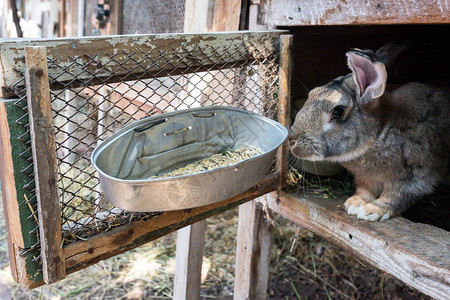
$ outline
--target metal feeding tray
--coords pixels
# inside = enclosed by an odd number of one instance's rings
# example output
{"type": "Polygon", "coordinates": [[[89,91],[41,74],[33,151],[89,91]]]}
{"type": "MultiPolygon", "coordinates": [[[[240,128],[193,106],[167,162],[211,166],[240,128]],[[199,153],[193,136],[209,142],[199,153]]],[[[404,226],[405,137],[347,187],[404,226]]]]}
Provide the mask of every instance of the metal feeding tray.
{"type": "Polygon", "coordinates": [[[238,108],[214,106],[179,111],[141,119],[115,133],[100,144],[93,152],[91,160],[99,175],[101,187],[107,201],[124,210],[140,212],[175,210],[201,206],[221,201],[239,194],[256,185],[267,173],[273,163],[277,149],[287,137],[288,131],[279,123],[254,113],[238,108]],[[166,178],[151,178],[166,173],[191,163],[231,149],[248,146],[256,148],[262,153],[233,165],[193,174],[166,178]]]}

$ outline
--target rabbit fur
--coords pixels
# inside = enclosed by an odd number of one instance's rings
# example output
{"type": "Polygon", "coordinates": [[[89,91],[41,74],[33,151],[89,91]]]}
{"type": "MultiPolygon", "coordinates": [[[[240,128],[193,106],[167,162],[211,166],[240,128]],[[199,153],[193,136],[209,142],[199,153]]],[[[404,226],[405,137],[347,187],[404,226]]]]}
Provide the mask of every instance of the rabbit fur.
{"type": "Polygon", "coordinates": [[[421,196],[431,193],[436,186],[446,175],[449,168],[450,129],[449,125],[450,109],[449,101],[450,94],[449,90],[432,87],[418,82],[408,83],[392,91],[386,91],[387,72],[385,64],[390,64],[395,56],[406,47],[389,44],[375,53],[370,50],[354,49],[346,53],[348,65],[352,73],[335,79],[331,82],[310,91],[308,99],[297,115],[291,128],[290,139],[290,149],[293,155],[299,158],[313,161],[322,160],[338,162],[355,175],[356,193],[345,201],[344,206],[347,213],[369,221],[385,220],[400,213],[421,196]]]}

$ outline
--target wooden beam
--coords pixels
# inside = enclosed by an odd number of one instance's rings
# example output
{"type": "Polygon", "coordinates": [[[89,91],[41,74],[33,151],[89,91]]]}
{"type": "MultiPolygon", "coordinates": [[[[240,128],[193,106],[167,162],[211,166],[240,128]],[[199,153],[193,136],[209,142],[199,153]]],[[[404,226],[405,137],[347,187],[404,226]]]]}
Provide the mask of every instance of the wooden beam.
{"type": "Polygon", "coordinates": [[[49,284],[65,278],[65,262],[62,249],[61,216],[60,201],[58,190],[58,176],[54,128],[51,106],[50,90],[47,69],[46,49],[42,47],[25,47],[26,68],[25,77],[27,89],[27,98],[30,120],[31,143],[32,147],[37,199],[38,203],[39,229],[44,281],[49,284]]]}
{"type": "Polygon", "coordinates": [[[165,212],[158,216],[147,220],[140,220],[113,230],[96,235],[84,241],[75,242],[64,247],[64,253],[66,260],[67,273],[71,273],[121,253],[168,234],[181,228],[225,211],[272,191],[276,190],[278,179],[276,174],[266,178],[253,188],[239,195],[223,201],[209,205],[195,208],[177,211],[165,212]]]}
{"type": "MultiPolygon", "coordinates": [[[[292,61],[292,55],[293,35],[280,35],[280,52],[279,87],[278,112],[278,122],[289,129],[290,127],[290,117],[291,95],[291,83],[292,61]]],[[[287,139],[278,149],[276,161],[276,168],[280,174],[279,190],[283,189],[287,185],[287,181],[286,177],[288,170],[289,146],[289,142],[287,139]]]]}
{"type": "Polygon", "coordinates": [[[449,5],[447,0],[437,0],[433,1],[425,0],[402,0],[398,1],[384,0],[353,0],[349,1],[333,0],[260,0],[258,20],[260,20],[259,25],[272,26],[339,25],[370,25],[393,24],[446,24],[450,23],[450,12],[449,5]]]}
{"type": "Polygon", "coordinates": [[[6,41],[0,43],[0,97],[14,95],[13,87],[19,88],[23,85],[21,72],[25,71],[25,47],[32,46],[42,46],[47,48],[47,56],[56,64],[49,64],[48,77],[57,79],[52,81],[51,88],[61,88],[68,83],[72,87],[76,87],[107,82],[117,82],[165,76],[220,69],[235,66],[237,62],[241,64],[253,62],[253,53],[263,51],[257,47],[264,47],[266,51],[275,51],[275,45],[265,42],[267,39],[276,38],[285,31],[269,31],[265,32],[239,32],[188,34],[114,36],[104,37],[82,37],[61,39],[6,41]],[[170,56],[164,55],[166,51],[170,53],[176,52],[179,54],[170,56]],[[78,57],[77,63],[74,63],[74,57],[78,57]],[[130,53],[134,53],[131,60],[130,53]]]}
{"type": "Polygon", "coordinates": [[[201,221],[178,230],[177,234],[176,251],[176,268],[174,282],[174,290],[173,299],[184,299],[191,300],[200,299],[201,276],[204,244],[206,228],[206,220],[201,221]]]}
{"type": "MultiPolygon", "coordinates": [[[[239,206],[239,213],[236,258],[234,298],[232,298],[237,300],[244,299],[254,300],[267,298],[267,292],[270,261],[270,250],[272,239],[272,225],[265,219],[265,214],[260,203],[253,201],[239,206]]],[[[265,195],[257,199],[264,202],[266,197],[265,195]]]]}
{"type": "Polygon", "coordinates": [[[343,200],[326,199],[311,195],[304,196],[295,194],[286,194],[277,199],[271,196],[268,200],[269,208],[297,224],[329,240],[339,246],[350,251],[363,260],[388,273],[393,275],[407,284],[436,299],[447,299],[450,294],[450,232],[425,224],[414,223],[401,217],[393,218],[383,222],[371,222],[359,220],[355,217],[347,215],[343,209],[343,200]]]}

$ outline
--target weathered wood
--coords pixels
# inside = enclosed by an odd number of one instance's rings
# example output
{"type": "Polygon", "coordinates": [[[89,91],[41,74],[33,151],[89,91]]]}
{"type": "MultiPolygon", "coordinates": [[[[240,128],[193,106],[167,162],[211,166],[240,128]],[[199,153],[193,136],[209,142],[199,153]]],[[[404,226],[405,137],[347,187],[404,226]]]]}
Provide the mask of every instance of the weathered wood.
{"type": "Polygon", "coordinates": [[[15,102],[0,102],[0,160],[2,163],[0,170],[0,179],[2,182],[2,200],[4,208],[5,221],[8,237],[8,245],[10,256],[11,271],[14,279],[19,283],[26,288],[33,288],[36,282],[42,280],[42,275],[39,271],[40,267],[37,262],[32,261],[33,256],[39,255],[38,251],[28,249],[37,243],[37,236],[33,230],[37,225],[34,219],[30,217],[32,213],[24,199],[31,199],[31,193],[29,189],[25,188],[29,181],[28,175],[22,173],[24,169],[29,169],[29,161],[20,154],[26,151],[28,146],[19,141],[18,136],[26,135],[26,129],[16,122],[17,118],[21,116],[22,122],[27,122],[23,117],[23,110],[13,103],[15,102]],[[19,255],[25,250],[27,250],[25,255],[19,255]]]}
{"type": "Polygon", "coordinates": [[[39,229],[44,281],[49,284],[57,281],[65,277],[65,262],[62,249],[61,216],[60,201],[58,191],[58,175],[52,112],[47,68],[46,49],[43,47],[25,47],[26,67],[25,78],[27,89],[27,98],[30,120],[31,143],[32,147],[36,187],[36,194],[38,203],[39,229]]]}
{"type": "MultiPolygon", "coordinates": [[[[9,127],[6,112],[5,103],[0,101],[0,159],[2,166],[0,169],[0,177],[2,193],[2,198],[4,215],[8,238],[8,245],[9,253],[13,253],[14,244],[19,245],[23,248],[24,243],[23,240],[21,226],[19,209],[15,185],[14,174],[14,169],[12,157],[12,149],[10,139],[9,127]]],[[[19,280],[17,275],[15,259],[11,254],[10,256],[10,261],[12,276],[17,281],[19,280]]]]}
{"type": "Polygon", "coordinates": [[[71,273],[103,260],[139,246],[147,242],[168,234],[176,230],[232,208],[272,191],[276,189],[278,181],[278,175],[273,175],[266,178],[255,187],[239,195],[223,201],[209,205],[185,210],[165,212],[158,216],[145,221],[141,220],[120,227],[107,232],[101,233],[90,238],[86,241],[81,241],[70,244],[63,248],[66,259],[67,272],[71,273]]]}
{"type": "Polygon", "coordinates": [[[427,24],[450,23],[450,4],[448,0],[438,0],[434,1],[424,0],[402,0],[398,1],[382,0],[353,0],[349,1],[333,0],[261,0],[258,19],[261,25],[272,26],[293,26],[316,25],[357,25],[400,24],[427,24]]]}
{"type": "Polygon", "coordinates": [[[348,216],[342,208],[343,200],[335,200],[319,198],[312,195],[304,196],[293,194],[286,194],[277,199],[273,197],[269,198],[269,208],[305,228],[329,240],[339,246],[352,252],[357,256],[384,271],[393,275],[407,284],[436,299],[447,299],[450,294],[450,232],[425,224],[414,223],[401,217],[393,218],[383,222],[372,222],[357,220],[355,216],[348,216]]]}
{"type": "MultiPolygon", "coordinates": [[[[293,35],[282,35],[280,38],[280,52],[279,87],[278,112],[278,122],[289,129],[290,125],[291,85],[292,59],[292,53],[293,35]]],[[[289,143],[287,139],[278,149],[276,161],[276,168],[280,174],[279,191],[287,185],[287,180],[286,178],[288,169],[289,147],[289,143]]]]}
{"type": "Polygon", "coordinates": [[[200,299],[201,276],[204,244],[206,227],[206,220],[201,221],[178,230],[177,234],[176,251],[176,269],[174,279],[174,288],[173,299],[185,299],[189,300],[200,299]]]}
{"type": "Polygon", "coordinates": [[[132,80],[183,74],[208,70],[216,70],[234,66],[238,63],[243,64],[253,62],[253,52],[263,51],[257,47],[262,47],[268,51],[275,50],[270,48],[276,46],[263,41],[277,37],[285,31],[268,31],[266,32],[235,32],[190,34],[146,35],[99,37],[67,38],[63,39],[6,41],[0,43],[0,97],[11,96],[13,85],[17,88],[23,85],[21,72],[25,71],[24,50],[26,46],[42,46],[47,48],[47,57],[58,63],[49,65],[48,73],[50,78],[58,78],[52,81],[51,89],[61,88],[70,81],[70,87],[76,87],[107,82],[120,82],[126,80],[132,80]],[[176,51],[177,55],[164,55],[164,53],[172,53],[176,51]],[[76,56],[78,63],[73,63],[76,56]],[[133,59],[129,58],[133,53],[133,59]]]}
{"type": "MultiPolygon", "coordinates": [[[[270,258],[270,250],[272,238],[272,227],[266,219],[261,205],[255,200],[242,205],[239,208],[238,230],[237,239],[235,278],[234,299],[238,300],[243,299],[248,299],[250,300],[267,298],[267,291],[269,274],[270,258]]],[[[258,198],[258,200],[264,202],[266,198],[266,195],[258,198]]]]}

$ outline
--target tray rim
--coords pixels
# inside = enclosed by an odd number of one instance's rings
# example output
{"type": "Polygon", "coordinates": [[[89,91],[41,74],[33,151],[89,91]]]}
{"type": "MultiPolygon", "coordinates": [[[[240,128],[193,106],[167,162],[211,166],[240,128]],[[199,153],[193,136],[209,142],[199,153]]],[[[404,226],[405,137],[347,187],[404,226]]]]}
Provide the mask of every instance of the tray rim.
{"type": "Polygon", "coordinates": [[[95,169],[101,176],[120,183],[146,184],[147,183],[171,181],[187,179],[202,175],[218,173],[228,169],[235,168],[250,161],[255,160],[268,155],[277,150],[281,144],[285,141],[288,136],[288,130],[281,124],[276,121],[247,110],[239,108],[227,106],[206,106],[180,110],[142,118],[124,127],[107,138],[103,141],[93,150],[90,160],[95,169]],[[241,113],[245,113],[253,117],[256,117],[280,130],[284,138],[275,146],[270,150],[264,153],[255,156],[232,165],[217,168],[199,173],[189,174],[172,177],[147,179],[122,179],[109,175],[104,172],[97,166],[96,161],[101,150],[111,144],[113,141],[133,128],[144,125],[147,123],[164,119],[175,115],[184,114],[189,114],[200,111],[209,111],[211,110],[225,110],[236,111],[241,113]]]}

